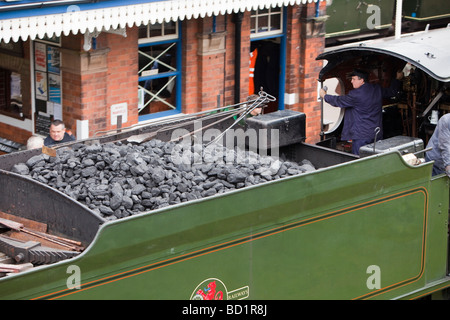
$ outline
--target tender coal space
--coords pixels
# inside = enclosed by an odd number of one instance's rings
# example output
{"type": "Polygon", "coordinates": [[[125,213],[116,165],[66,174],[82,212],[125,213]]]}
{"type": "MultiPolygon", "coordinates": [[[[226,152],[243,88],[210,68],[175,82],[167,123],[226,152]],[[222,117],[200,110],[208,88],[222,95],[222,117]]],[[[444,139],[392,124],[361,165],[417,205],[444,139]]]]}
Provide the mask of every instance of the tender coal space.
{"type": "Polygon", "coordinates": [[[107,219],[115,219],[191,200],[198,199],[265,182],[314,170],[314,166],[307,160],[297,163],[238,149],[228,149],[221,145],[212,145],[207,147],[200,145],[188,145],[154,139],[139,145],[119,142],[92,145],[76,144],[68,148],[58,149],[56,158],[43,154],[33,156],[25,163],[16,164],[11,171],[22,175],[26,175],[64,193],[95,211],[107,219]]]}

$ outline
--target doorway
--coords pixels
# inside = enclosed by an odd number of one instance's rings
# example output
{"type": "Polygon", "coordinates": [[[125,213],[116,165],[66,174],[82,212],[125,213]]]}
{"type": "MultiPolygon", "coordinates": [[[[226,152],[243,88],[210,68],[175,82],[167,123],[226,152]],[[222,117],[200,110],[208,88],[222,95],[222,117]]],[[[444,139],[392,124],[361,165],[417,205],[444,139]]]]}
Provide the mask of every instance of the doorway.
{"type": "MultiPolygon", "coordinates": [[[[254,63],[254,71],[250,71],[250,76],[254,78],[249,82],[254,85],[254,92],[258,93],[262,87],[263,90],[277,99],[272,102],[264,109],[264,113],[272,112],[284,109],[285,80],[286,68],[286,44],[287,12],[286,7],[280,7],[276,6],[263,9],[251,10],[251,33],[250,37],[251,41],[250,48],[250,52],[257,53],[254,63]]],[[[252,57],[250,57],[250,63],[252,63],[252,57]]]]}
{"type": "Polygon", "coordinates": [[[249,93],[253,93],[258,94],[259,91],[262,90],[276,98],[276,101],[270,102],[268,106],[264,109],[264,113],[273,112],[279,110],[280,75],[280,38],[275,38],[273,39],[256,40],[251,42],[250,78],[249,93]]]}

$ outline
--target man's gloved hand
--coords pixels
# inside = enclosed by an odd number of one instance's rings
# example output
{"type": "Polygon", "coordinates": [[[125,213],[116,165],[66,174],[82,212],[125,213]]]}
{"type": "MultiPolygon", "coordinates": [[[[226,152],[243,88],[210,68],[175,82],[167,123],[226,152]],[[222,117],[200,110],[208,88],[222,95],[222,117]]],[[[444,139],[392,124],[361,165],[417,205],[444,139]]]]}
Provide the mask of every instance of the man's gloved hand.
{"type": "Polygon", "coordinates": [[[321,88],[319,94],[322,99],[324,98],[324,97],[327,93],[327,91],[325,89],[321,88]]]}

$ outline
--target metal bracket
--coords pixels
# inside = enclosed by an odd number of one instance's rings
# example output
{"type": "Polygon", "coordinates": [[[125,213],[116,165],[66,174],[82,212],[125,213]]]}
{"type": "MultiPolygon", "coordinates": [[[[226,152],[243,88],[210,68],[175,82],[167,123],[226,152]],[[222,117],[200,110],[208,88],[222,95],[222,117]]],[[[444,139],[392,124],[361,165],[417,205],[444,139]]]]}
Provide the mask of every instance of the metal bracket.
{"type": "Polygon", "coordinates": [[[2,252],[8,256],[14,258],[17,263],[22,263],[45,264],[55,263],[56,262],[77,256],[80,252],[61,250],[43,246],[42,246],[40,242],[32,241],[22,241],[4,236],[0,236],[0,252],[2,252]]]}

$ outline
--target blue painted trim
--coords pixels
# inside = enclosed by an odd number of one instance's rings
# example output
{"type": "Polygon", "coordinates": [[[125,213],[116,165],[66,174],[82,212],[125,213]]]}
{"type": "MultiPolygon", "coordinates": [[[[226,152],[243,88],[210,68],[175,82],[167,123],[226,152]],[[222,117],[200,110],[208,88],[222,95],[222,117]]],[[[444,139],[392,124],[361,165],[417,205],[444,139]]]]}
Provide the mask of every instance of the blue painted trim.
{"type": "Polygon", "coordinates": [[[277,34],[275,35],[270,35],[257,37],[253,37],[252,36],[251,41],[255,41],[264,40],[273,39],[282,37],[282,34],[277,34]]]}
{"type": "MultiPolygon", "coordinates": [[[[177,38],[173,38],[175,39],[170,39],[166,40],[151,42],[138,44],[139,48],[143,47],[147,47],[157,45],[173,43],[178,41],[177,38]]],[[[178,38],[180,38],[180,33],[178,33],[178,38]]]]}
{"type": "Polygon", "coordinates": [[[178,71],[180,74],[176,79],[176,84],[175,88],[176,96],[175,106],[178,113],[181,113],[182,93],[182,37],[182,26],[181,28],[182,23],[179,19],[178,22],[178,34],[176,60],[176,67],[178,71]]]}
{"type": "Polygon", "coordinates": [[[179,76],[181,73],[181,71],[174,71],[172,72],[164,72],[153,75],[141,77],[139,77],[139,82],[144,81],[157,79],[170,77],[173,76],[179,76]]]}
{"type": "Polygon", "coordinates": [[[287,8],[286,5],[283,9],[283,35],[281,36],[280,51],[280,68],[279,83],[278,106],[278,110],[284,110],[284,98],[286,83],[286,51],[287,33],[286,35],[287,29],[287,8]]]}

